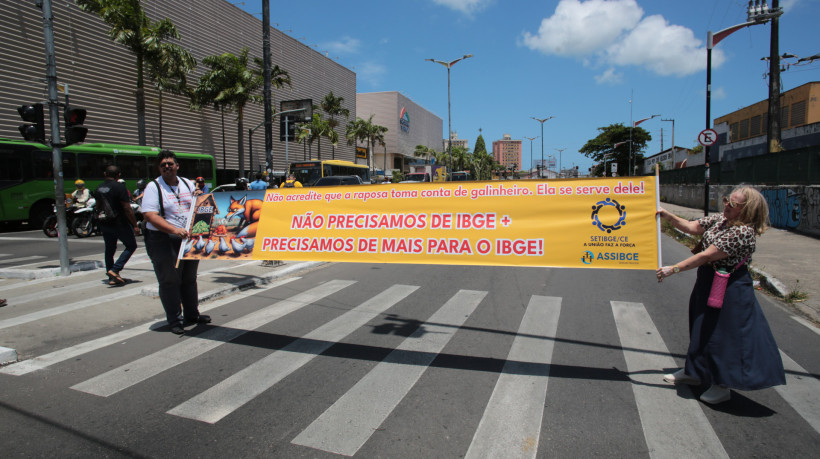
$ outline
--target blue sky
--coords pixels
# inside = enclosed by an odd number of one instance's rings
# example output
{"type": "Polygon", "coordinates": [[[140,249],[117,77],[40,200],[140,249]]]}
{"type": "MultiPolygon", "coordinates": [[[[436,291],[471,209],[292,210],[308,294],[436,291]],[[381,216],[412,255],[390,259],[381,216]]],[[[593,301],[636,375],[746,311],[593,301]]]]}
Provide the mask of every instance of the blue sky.
{"type": "MultiPolygon", "coordinates": [[[[671,147],[673,122],[661,119],[674,119],[676,145],[691,148],[697,144],[697,135],[705,126],[706,35],[746,21],[747,0],[482,0],[351,0],[347,1],[307,0],[288,2],[271,0],[271,23],[276,27],[357,73],[357,92],[399,91],[443,119],[447,130],[447,68],[424,59],[451,61],[469,53],[475,57],[456,63],[451,70],[452,128],[473,147],[481,129],[488,148],[505,133],[523,141],[524,164],[530,161],[530,137],[541,136],[541,125],[530,117],[555,117],[544,123],[543,157],[554,154],[565,168],[577,164],[583,171],[593,163],[577,151],[598,133],[597,128],[620,122],[626,125],[658,113],[662,116],[640,124],[653,135],[645,156],[661,152],[661,128],[664,148],[671,147]]],[[[757,25],[737,31],[713,48],[712,119],[768,97],[767,64],[761,58],[769,55],[770,25],[757,25]]],[[[820,11],[820,0],[780,0],[785,12],[780,19],[780,52],[807,58],[820,52],[816,29],[820,11]]],[[[783,91],[820,79],[820,60],[790,67],[781,74],[783,91]]],[[[261,18],[261,0],[247,0],[236,5],[261,18]]],[[[541,137],[532,143],[533,158],[541,158],[541,137]]]]}

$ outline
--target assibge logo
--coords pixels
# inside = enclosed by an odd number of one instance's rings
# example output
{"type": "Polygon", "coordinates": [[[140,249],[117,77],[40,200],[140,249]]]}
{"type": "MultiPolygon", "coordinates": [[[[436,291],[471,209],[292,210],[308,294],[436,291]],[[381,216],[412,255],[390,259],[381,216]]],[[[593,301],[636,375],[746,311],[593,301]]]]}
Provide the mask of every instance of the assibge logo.
{"type": "Polygon", "coordinates": [[[606,198],[604,201],[600,201],[592,206],[593,211],[591,216],[593,224],[597,226],[601,231],[605,231],[606,233],[610,233],[614,230],[620,229],[625,223],[626,214],[625,210],[625,206],[610,198],[606,198]],[[612,207],[618,212],[617,221],[613,224],[606,224],[602,222],[599,214],[602,209],[612,207]]]}
{"type": "Polygon", "coordinates": [[[584,264],[591,264],[594,258],[594,254],[593,253],[589,251],[585,251],[584,254],[581,259],[584,264]]]}

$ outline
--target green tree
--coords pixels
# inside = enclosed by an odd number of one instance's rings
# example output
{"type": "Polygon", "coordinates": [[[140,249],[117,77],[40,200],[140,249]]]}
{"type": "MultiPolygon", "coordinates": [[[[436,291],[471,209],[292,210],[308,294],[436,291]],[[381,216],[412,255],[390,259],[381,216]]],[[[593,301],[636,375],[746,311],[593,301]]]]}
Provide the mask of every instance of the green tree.
{"type": "MultiPolygon", "coordinates": [[[[349,118],[350,110],[343,107],[344,97],[335,97],[332,91],[327,95],[325,96],[320,105],[322,110],[331,118],[328,121],[330,129],[334,131],[340,122],[336,120],[336,116],[342,116],[346,119],[349,118]]],[[[336,143],[332,143],[332,159],[335,159],[335,149],[336,143]]],[[[336,136],[338,142],[338,133],[336,136]]]]}
{"type": "Polygon", "coordinates": [[[347,139],[348,145],[352,145],[359,141],[367,142],[367,162],[368,166],[372,171],[371,161],[372,153],[372,149],[377,142],[382,145],[385,145],[384,135],[388,132],[388,128],[373,123],[373,115],[371,115],[368,120],[364,120],[358,117],[355,121],[349,123],[346,127],[345,136],[347,139]]]}
{"type": "Polygon", "coordinates": [[[453,166],[452,164],[453,170],[449,172],[460,171],[466,169],[466,165],[470,163],[470,155],[469,151],[465,148],[460,146],[456,146],[452,148],[453,166]]]}
{"type": "Polygon", "coordinates": [[[414,157],[420,158],[424,158],[425,162],[430,162],[431,159],[434,158],[437,153],[435,150],[428,147],[424,145],[416,145],[414,152],[414,157]]]}
{"type": "MultiPolygon", "coordinates": [[[[618,164],[617,168],[620,174],[624,176],[624,171],[628,171],[631,153],[633,164],[640,164],[643,160],[643,152],[646,148],[647,144],[652,138],[649,132],[639,127],[632,129],[630,146],[630,128],[619,123],[596,129],[601,132],[594,139],[590,139],[579,151],[596,162],[610,164],[614,161],[618,164]]],[[[601,170],[606,176],[608,172],[597,166],[593,170],[593,174],[597,175],[601,170]]]]}
{"type": "Polygon", "coordinates": [[[148,70],[148,75],[158,92],[159,141],[159,147],[163,148],[162,127],[163,93],[166,92],[177,95],[188,94],[190,90],[187,78],[188,74],[196,68],[197,62],[191,53],[180,46],[169,43],[163,43],[156,51],[149,54],[147,58],[148,70]]]}
{"type": "Polygon", "coordinates": [[[485,142],[483,137],[480,133],[475,143],[475,146],[473,151],[475,155],[481,153],[486,154],[487,152],[485,142]]]}
{"type": "Polygon", "coordinates": [[[135,55],[137,75],[136,93],[139,145],[146,145],[145,97],[144,86],[144,75],[146,60],[157,54],[159,49],[163,47],[168,39],[179,39],[180,35],[172,22],[166,18],[159,21],[153,21],[146,16],[140,0],[75,0],[76,4],[84,11],[96,14],[110,27],[108,34],[112,40],[127,47],[135,55]]]}
{"type": "Polygon", "coordinates": [[[305,123],[301,123],[296,127],[300,130],[296,139],[298,143],[307,142],[311,148],[314,141],[318,141],[318,147],[317,151],[318,159],[321,160],[321,138],[324,137],[328,138],[334,146],[338,143],[338,134],[334,130],[330,128],[330,121],[322,118],[319,113],[314,113],[310,121],[305,123]]]}
{"type": "Polygon", "coordinates": [[[202,62],[209,67],[208,71],[200,77],[199,82],[193,93],[193,100],[192,107],[196,109],[206,105],[212,104],[222,110],[234,111],[237,115],[237,129],[239,169],[240,176],[245,176],[244,159],[244,109],[250,103],[263,103],[263,98],[260,92],[264,82],[261,72],[257,69],[249,68],[249,49],[245,46],[238,56],[231,53],[226,53],[204,57],[202,62]]]}

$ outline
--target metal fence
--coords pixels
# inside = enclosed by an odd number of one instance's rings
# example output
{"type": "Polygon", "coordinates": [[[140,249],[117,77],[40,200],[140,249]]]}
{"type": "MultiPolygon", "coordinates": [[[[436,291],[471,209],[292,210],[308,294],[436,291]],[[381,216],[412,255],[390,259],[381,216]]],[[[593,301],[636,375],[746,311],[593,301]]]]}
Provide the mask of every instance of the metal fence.
{"type": "MultiPolygon", "coordinates": [[[[732,185],[744,183],[759,185],[779,185],[783,184],[806,185],[820,185],[820,145],[801,149],[738,159],[731,162],[724,162],[712,164],[710,168],[710,183],[732,185]]],[[[660,184],[695,184],[704,182],[704,166],[700,165],[681,169],[669,170],[660,172],[660,184]]]]}

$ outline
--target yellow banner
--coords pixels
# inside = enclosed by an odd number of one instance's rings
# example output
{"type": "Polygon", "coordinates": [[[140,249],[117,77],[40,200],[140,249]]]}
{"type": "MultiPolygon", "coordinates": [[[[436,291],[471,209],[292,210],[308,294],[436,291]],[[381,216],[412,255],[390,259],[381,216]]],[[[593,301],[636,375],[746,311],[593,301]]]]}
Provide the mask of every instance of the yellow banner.
{"type": "Polygon", "coordinates": [[[658,265],[658,228],[655,216],[657,187],[655,176],[619,178],[394,184],[280,189],[260,191],[221,193],[200,197],[192,221],[193,239],[184,246],[185,258],[248,257],[260,260],[289,260],[476,265],[498,265],[590,268],[656,269],[658,265]]]}

